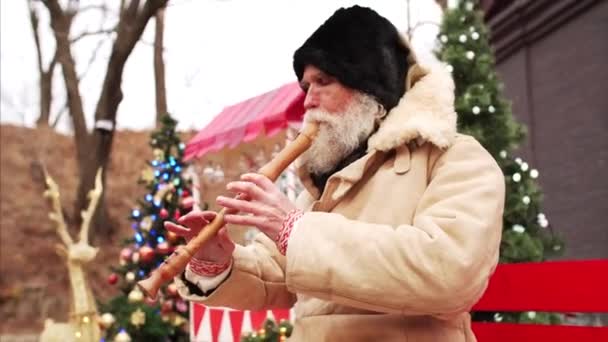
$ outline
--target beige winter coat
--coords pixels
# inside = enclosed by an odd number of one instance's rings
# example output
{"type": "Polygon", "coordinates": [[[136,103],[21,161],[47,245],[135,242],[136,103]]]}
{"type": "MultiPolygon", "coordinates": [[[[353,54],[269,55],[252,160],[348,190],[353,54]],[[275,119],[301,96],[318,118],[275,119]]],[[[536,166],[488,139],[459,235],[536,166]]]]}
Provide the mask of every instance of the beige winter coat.
{"type": "Polygon", "coordinates": [[[428,71],[416,65],[408,73],[408,89],[398,106],[391,110],[379,129],[368,141],[368,153],[331,177],[322,196],[304,172],[300,172],[306,190],[298,197],[298,205],[307,211],[297,224],[290,238],[286,257],[280,255],[272,241],[262,234],[249,247],[236,246],[232,274],[207,298],[191,294],[181,280],[177,279],[180,293],[184,298],[211,306],[222,306],[240,309],[290,308],[295,305],[296,320],[291,341],[454,341],[476,341],[470,327],[469,310],[482,294],[497,263],[505,193],[503,173],[491,156],[473,137],[456,134],[456,115],[453,108],[453,83],[449,74],[439,67],[428,71]]]}

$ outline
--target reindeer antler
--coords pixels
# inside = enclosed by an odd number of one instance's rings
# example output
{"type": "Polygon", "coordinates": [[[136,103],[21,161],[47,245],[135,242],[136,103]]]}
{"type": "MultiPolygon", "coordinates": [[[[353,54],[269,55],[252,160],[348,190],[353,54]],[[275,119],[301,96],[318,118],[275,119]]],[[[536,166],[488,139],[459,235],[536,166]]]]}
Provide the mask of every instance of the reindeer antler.
{"type": "Polygon", "coordinates": [[[103,187],[101,177],[103,169],[99,168],[96,174],[95,183],[95,187],[88,192],[88,197],[90,201],[87,209],[81,212],[82,221],[80,233],[79,237],[81,242],[87,243],[88,238],[88,234],[91,220],[99,201],[102,191],[103,187]]]}
{"type": "Polygon", "coordinates": [[[47,189],[44,191],[43,196],[51,199],[53,211],[49,213],[49,218],[57,224],[57,232],[59,236],[65,245],[69,246],[73,244],[73,241],[68,232],[62,211],[61,203],[60,198],[60,194],[56,183],[49,175],[44,165],[42,167],[45,178],[45,181],[47,189]]]}

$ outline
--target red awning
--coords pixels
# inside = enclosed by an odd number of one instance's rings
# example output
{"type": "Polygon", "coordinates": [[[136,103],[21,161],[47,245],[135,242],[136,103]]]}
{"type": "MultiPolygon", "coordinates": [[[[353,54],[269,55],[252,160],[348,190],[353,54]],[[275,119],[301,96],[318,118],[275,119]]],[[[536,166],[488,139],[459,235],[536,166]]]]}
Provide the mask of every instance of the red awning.
{"type": "Polygon", "coordinates": [[[304,110],[303,106],[304,94],[298,83],[294,82],[228,107],[221,112],[203,129],[192,139],[188,143],[185,149],[184,159],[187,160],[202,156],[207,153],[220,150],[226,147],[233,148],[242,142],[248,142],[254,140],[259,134],[264,132],[268,136],[272,136],[286,128],[290,121],[298,122],[302,120],[304,110]]]}

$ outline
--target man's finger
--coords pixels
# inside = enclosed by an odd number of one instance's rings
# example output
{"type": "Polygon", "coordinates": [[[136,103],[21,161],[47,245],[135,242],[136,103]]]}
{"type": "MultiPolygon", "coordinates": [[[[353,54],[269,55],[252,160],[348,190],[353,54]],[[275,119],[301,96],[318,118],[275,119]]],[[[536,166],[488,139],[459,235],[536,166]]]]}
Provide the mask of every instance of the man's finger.
{"type": "Polygon", "coordinates": [[[227,231],[226,227],[222,227],[218,232],[218,240],[220,243],[223,249],[231,252],[235,249],[234,243],[230,238],[227,231]]]}
{"type": "Polygon", "coordinates": [[[246,173],[241,176],[242,180],[254,183],[266,192],[271,192],[275,191],[276,187],[272,181],[270,179],[263,175],[255,173],[246,173]]]}
{"type": "Polygon", "coordinates": [[[247,199],[260,201],[264,201],[268,196],[263,189],[254,183],[250,182],[242,181],[235,181],[227,184],[227,189],[232,192],[238,194],[245,194],[247,197],[247,199]]]}
{"type": "Polygon", "coordinates": [[[182,225],[187,226],[190,228],[195,228],[200,230],[202,227],[208,224],[208,220],[205,217],[205,216],[204,212],[198,211],[193,214],[192,213],[192,212],[178,219],[178,223],[182,225]]]}
{"type": "Polygon", "coordinates": [[[261,216],[266,216],[268,213],[261,204],[255,202],[251,202],[230,198],[223,196],[217,196],[217,203],[222,206],[226,208],[232,209],[243,212],[261,216]]]}
{"type": "Polygon", "coordinates": [[[164,224],[165,229],[174,233],[180,236],[187,237],[191,236],[191,230],[187,228],[169,221],[165,221],[164,224]]]}

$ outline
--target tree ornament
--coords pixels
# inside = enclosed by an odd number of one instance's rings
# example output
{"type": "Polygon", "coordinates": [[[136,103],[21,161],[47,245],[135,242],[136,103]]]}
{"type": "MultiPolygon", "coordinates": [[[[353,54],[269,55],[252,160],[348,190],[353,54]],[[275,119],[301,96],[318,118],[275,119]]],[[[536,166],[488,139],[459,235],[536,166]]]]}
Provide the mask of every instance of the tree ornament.
{"type": "Polygon", "coordinates": [[[143,301],[144,297],[144,295],[139,288],[135,287],[128,295],[128,301],[131,303],[139,303],[143,301]]]}
{"type": "Polygon", "coordinates": [[[115,273],[113,273],[109,275],[107,280],[108,284],[113,285],[115,285],[117,283],[118,279],[118,275],[115,273]]]}
{"type": "Polygon", "coordinates": [[[152,226],[152,218],[149,216],[147,216],[143,218],[140,224],[141,229],[147,232],[149,232],[152,226]]]}
{"type": "Polygon", "coordinates": [[[539,176],[539,172],[535,169],[532,169],[530,172],[530,177],[534,179],[535,179],[539,176]]]}
{"type": "Polygon", "coordinates": [[[173,301],[169,299],[170,300],[165,300],[161,305],[161,312],[164,313],[168,313],[172,311],[173,311],[173,301]]]}
{"type": "Polygon", "coordinates": [[[115,322],[116,320],[114,316],[110,313],[104,313],[99,317],[98,322],[99,326],[103,329],[107,329],[111,327],[115,322]]]}
{"type": "Polygon", "coordinates": [[[471,34],[471,38],[474,40],[478,40],[480,36],[479,33],[475,32],[472,32],[471,34]]]}
{"type": "Polygon", "coordinates": [[[185,197],[189,197],[190,196],[190,192],[186,189],[182,189],[181,194],[181,196],[185,198],[185,197]]]}
{"type": "Polygon", "coordinates": [[[137,264],[138,263],[140,259],[140,255],[139,252],[134,252],[132,255],[132,262],[137,264]]]}
{"type": "Polygon", "coordinates": [[[447,43],[448,41],[448,37],[445,35],[441,35],[440,37],[440,41],[443,43],[447,43]]]}
{"type": "Polygon", "coordinates": [[[161,160],[161,161],[165,159],[165,155],[163,151],[160,149],[154,149],[153,152],[153,154],[157,160],[161,160]]]}
{"type": "Polygon", "coordinates": [[[181,201],[181,207],[185,209],[189,209],[192,208],[195,202],[193,197],[191,196],[187,196],[189,197],[183,197],[183,199],[181,201]]]}
{"type": "Polygon", "coordinates": [[[122,330],[114,337],[113,342],[131,342],[131,338],[129,334],[126,331],[122,330]]]}
{"type": "Polygon", "coordinates": [[[140,309],[142,308],[137,308],[137,310],[132,313],[130,319],[131,324],[137,327],[139,329],[140,325],[144,325],[146,320],[146,316],[145,312],[140,309]]]}
{"type": "Polygon", "coordinates": [[[525,196],[522,198],[522,202],[527,205],[530,204],[531,200],[529,196],[525,195],[527,196],[525,196]]]}
{"type": "Polygon", "coordinates": [[[129,248],[123,248],[120,253],[120,257],[122,261],[123,260],[127,261],[131,260],[132,255],[133,251],[129,248]]]}
{"type": "Polygon", "coordinates": [[[169,212],[164,208],[162,208],[159,213],[159,216],[163,219],[164,219],[168,218],[169,214],[169,212]]]}
{"type": "Polygon", "coordinates": [[[187,320],[181,316],[179,315],[174,315],[172,322],[172,325],[176,327],[182,326],[183,324],[187,323],[187,320]]]}
{"type": "Polygon", "coordinates": [[[522,159],[518,157],[518,158],[515,159],[515,161],[516,163],[521,165],[523,161],[522,159]]]}
{"type": "Polygon", "coordinates": [[[180,298],[176,301],[176,305],[175,305],[178,312],[184,313],[185,312],[188,310],[188,305],[185,301],[180,298]]]}
{"type": "Polygon", "coordinates": [[[142,171],[140,176],[141,180],[146,181],[144,182],[151,183],[154,179],[155,177],[154,172],[152,168],[148,167],[142,171]]]}
{"type": "Polygon", "coordinates": [[[156,252],[162,255],[164,255],[168,254],[170,250],[170,246],[169,243],[165,242],[163,242],[156,245],[156,252]]]}
{"type": "Polygon", "coordinates": [[[135,282],[135,274],[132,272],[127,272],[125,275],[125,280],[126,278],[127,282],[132,283],[134,280],[135,282]]]}
{"type": "Polygon", "coordinates": [[[507,152],[505,150],[501,150],[503,151],[500,151],[499,156],[504,159],[507,157],[507,152]]]}
{"type": "Polygon", "coordinates": [[[467,36],[463,34],[462,33],[459,37],[459,41],[462,43],[465,43],[467,40],[467,36]]]}
{"type": "Polygon", "coordinates": [[[180,213],[179,209],[176,209],[174,213],[174,219],[177,220],[181,217],[181,213],[180,213]]]}
{"type": "Polygon", "coordinates": [[[150,263],[153,259],[155,254],[153,249],[150,246],[147,245],[143,246],[139,249],[140,260],[145,263],[150,263]]]}
{"type": "Polygon", "coordinates": [[[470,11],[473,10],[474,6],[475,5],[471,2],[466,2],[465,6],[466,10],[470,11]]]}
{"type": "Polygon", "coordinates": [[[478,115],[480,112],[481,111],[479,107],[478,106],[474,106],[472,109],[473,114],[478,115]]]}
{"type": "Polygon", "coordinates": [[[476,54],[472,51],[467,51],[466,54],[466,58],[470,60],[474,59],[475,55],[476,54]]]}
{"type": "Polygon", "coordinates": [[[513,231],[514,231],[518,233],[524,233],[525,231],[525,227],[521,226],[523,225],[516,224],[512,226],[513,231]]]}
{"type": "Polygon", "coordinates": [[[520,167],[521,167],[521,170],[525,172],[526,171],[528,170],[529,166],[526,162],[523,162],[520,167]]]}
{"type": "Polygon", "coordinates": [[[495,107],[491,105],[488,107],[488,111],[491,113],[494,113],[495,111],[495,107]]]}
{"type": "Polygon", "coordinates": [[[516,174],[513,174],[512,178],[514,182],[519,182],[521,179],[521,175],[518,173],[514,173],[516,174]]]}
{"type": "Polygon", "coordinates": [[[448,72],[452,73],[453,71],[454,70],[452,65],[447,65],[446,68],[448,72]]]}

